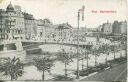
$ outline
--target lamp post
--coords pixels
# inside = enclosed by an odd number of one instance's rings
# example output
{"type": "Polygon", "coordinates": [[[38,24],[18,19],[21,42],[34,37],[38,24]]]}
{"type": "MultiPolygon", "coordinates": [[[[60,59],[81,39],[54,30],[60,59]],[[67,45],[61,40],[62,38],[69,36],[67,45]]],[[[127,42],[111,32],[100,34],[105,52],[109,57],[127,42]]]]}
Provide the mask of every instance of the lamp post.
{"type": "Polygon", "coordinates": [[[82,7],[82,8],[78,10],[78,16],[77,14],[78,20],[77,18],[78,23],[77,34],[77,77],[75,78],[79,79],[79,52],[78,54],[79,48],[79,28],[80,18],[80,14],[82,14],[82,21],[84,21],[84,12],[85,6],[82,7]]]}
{"type": "Polygon", "coordinates": [[[79,79],[79,52],[78,54],[79,48],[78,50],[79,46],[79,27],[80,15],[80,11],[78,9],[78,22],[77,35],[77,77],[75,78],[79,79]]]}

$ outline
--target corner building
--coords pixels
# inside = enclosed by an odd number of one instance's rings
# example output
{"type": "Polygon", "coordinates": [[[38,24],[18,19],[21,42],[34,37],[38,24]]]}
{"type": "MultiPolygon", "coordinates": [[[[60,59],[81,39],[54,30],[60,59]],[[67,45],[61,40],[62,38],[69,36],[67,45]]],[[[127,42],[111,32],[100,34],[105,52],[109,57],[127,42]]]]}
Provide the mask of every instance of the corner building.
{"type": "Polygon", "coordinates": [[[24,20],[24,16],[22,12],[21,11],[21,7],[19,6],[15,6],[13,7],[11,3],[7,6],[6,10],[2,9],[0,9],[0,39],[10,39],[8,40],[12,39],[16,39],[19,38],[23,39],[24,37],[24,27],[25,29],[24,20]]]}

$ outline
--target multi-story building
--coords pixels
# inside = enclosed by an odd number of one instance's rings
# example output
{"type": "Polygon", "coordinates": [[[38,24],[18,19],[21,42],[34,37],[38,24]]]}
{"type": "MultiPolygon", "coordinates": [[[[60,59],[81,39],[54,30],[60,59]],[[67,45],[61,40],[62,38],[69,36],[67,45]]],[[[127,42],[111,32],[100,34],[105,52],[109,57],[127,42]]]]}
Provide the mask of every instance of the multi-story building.
{"type": "Polygon", "coordinates": [[[113,25],[112,23],[112,29],[113,27],[112,32],[113,34],[117,34],[121,33],[121,30],[119,26],[119,22],[118,21],[114,21],[113,25]]]}
{"type": "Polygon", "coordinates": [[[37,36],[39,40],[40,39],[46,41],[55,41],[55,25],[52,24],[49,19],[43,19],[45,20],[40,19],[38,20],[36,20],[37,36]]]}
{"type": "Polygon", "coordinates": [[[43,27],[43,20],[41,19],[36,20],[38,19],[35,20],[37,31],[37,36],[36,37],[41,39],[45,37],[42,36],[44,36],[43,27]]]}
{"type": "Polygon", "coordinates": [[[121,34],[127,34],[127,22],[125,21],[121,21],[123,22],[119,22],[119,26],[121,29],[121,34]]]}
{"type": "Polygon", "coordinates": [[[117,34],[115,35],[122,34],[126,34],[127,32],[127,22],[125,21],[117,22],[119,21],[114,21],[113,26],[112,24],[113,29],[112,30],[113,34],[117,34]]]}
{"type": "Polygon", "coordinates": [[[22,12],[21,7],[17,5],[14,5],[14,8],[13,5],[11,3],[7,6],[6,10],[2,9],[0,9],[0,33],[1,31],[0,38],[2,39],[6,39],[4,38],[11,39],[15,39],[20,37],[21,38],[25,38],[23,39],[27,38],[25,39],[30,39],[35,36],[37,32],[35,31],[37,30],[36,27],[36,23],[34,18],[33,15],[28,13],[22,12]]]}
{"type": "Polygon", "coordinates": [[[108,34],[106,35],[111,34],[118,35],[122,34],[126,34],[127,32],[127,22],[125,21],[117,22],[119,21],[114,21],[114,23],[110,23],[106,22],[108,23],[103,23],[101,30],[101,32],[104,34],[108,34]]]}
{"type": "Polygon", "coordinates": [[[25,29],[24,22],[24,16],[22,12],[21,13],[21,8],[18,6],[13,7],[11,3],[7,6],[6,10],[2,9],[0,9],[0,33],[1,31],[0,38],[3,39],[13,39],[20,38],[24,38],[24,27],[25,29]]]}
{"type": "Polygon", "coordinates": [[[24,17],[25,31],[25,35],[26,39],[30,39],[36,35],[36,26],[35,23],[36,25],[35,20],[33,16],[34,15],[32,15],[28,13],[24,13],[24,17]]]}
{"type": "Polygon", "coordinates": [[[71,42],[72,40],[72,26],[71,25],[67,23],[62,23],[64,24],[59,24],[55,30],[56,37],[56,41],[59,42],[71,42]]]}
{"type": "Polygon", "coordinates": [[[105,34],[111,34],[112,32],[112,24],[107,22],[108,23],[104,23],[102,26],[102,29],[101,29],[104,35],[105,34]]]}

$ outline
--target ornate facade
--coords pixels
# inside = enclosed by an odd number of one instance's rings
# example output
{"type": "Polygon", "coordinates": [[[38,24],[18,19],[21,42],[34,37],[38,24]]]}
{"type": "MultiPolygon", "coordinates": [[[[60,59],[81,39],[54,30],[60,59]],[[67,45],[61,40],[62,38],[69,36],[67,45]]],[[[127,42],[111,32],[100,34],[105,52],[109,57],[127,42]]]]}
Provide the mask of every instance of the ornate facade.
{"type": "Polygon", "coordinates": [[[15,6],[13,7],[11,3],[7,6],[6,10],[2,9],[0,9],[0,39],[13,39],[22,38],[20,39],[24,38],[24,27],[25,29],[24,20],[24,16],[22,12],[21,13],[21,9],[20,6],[15,6]]]}

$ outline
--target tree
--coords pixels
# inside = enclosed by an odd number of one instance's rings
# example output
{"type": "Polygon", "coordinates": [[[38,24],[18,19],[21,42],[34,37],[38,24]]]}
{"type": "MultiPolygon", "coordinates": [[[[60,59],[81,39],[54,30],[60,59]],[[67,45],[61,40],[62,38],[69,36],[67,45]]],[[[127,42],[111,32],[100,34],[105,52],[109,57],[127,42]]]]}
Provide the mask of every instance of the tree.
{"type": "Polygon", "coordinates": [[[84,59],[88,60],[87,61],[87,69],[88,67],[88,62],[89,58],[88,55],[89,55],[91,51],[86,48],[85,48],[80,51],[83,53],[80,53],[80,58],[82,61],[82,71],[84,67],[84,59]]]}
{"type": "Polygon", "coordinates": [[[114,61],[115,59],[115,45],[111,45],[111,47],[110,45],[111,51],[114,55],[114,61]]]}
{"type": "Polygon", "coordinates": [[[85,53],[84,49],[80,49],[79,54],[78,52],[79,56],[79,62],[81,59],[82,63],[81,66],[83,71],[84,67],[84,63],[85,53]]]}
{"type": "Polygon", "coordinates": [[[120,58],[122,58],[122,47],[121,49],[122,45],[120,43],[117,48],[117,50],[119,53],[120,54],[120,58]]]}
{"type": "Polygon", "coordinates": [[[96,45],[92,47],[92,53],[95,57],[95,66],[97,66],[97,55],[98,57],[101,51],[99,45],[96,45]]]}
{"type": "Polygon", "coordinates": [[[44,58],[34,58],[34,62],[36,62],[34,64],[37,68],[39,71],[43,72],[42,77],[43,82],[45,79],[45,73],[44,75],[45,71],[49,71],[50,70],[52,66],[54,66],[53,62],[55,61],[47,57],[42,57],[44,58]]]}
{"type": "Polygon", "coordinates": [[[122,49],[123,50],[125,51],[126,58],[127,56],[127,37],[126,36],[122,36],[121,44],[122,46],[121,45],[122,49]]]}
{"type": "Polygon", "coordinates": [[[127,45],[126,42],[123,46],[123,50],[125,50],[125,55],[127,58],[127,45]]]}
{"type": "Polygon", "coordinates": [[[111,45],[110,47],[113,54],[114,52],[114,59],[115,61],[115,56],[116,56],[115,52],[118,52],[118,49],[116,45],[111,45]]]}
{"type": "Polygon", "coordinates": [[[8,57],[9,58],[4,58],[3,61],[5,62],[1,63],[0,68],[0,72],[2,72],[4,76],[5,75],[9,75],[12,81],[13,80],[17,80],[19,76],[22,76],[24,72],[23,69],[24,65],[23,64],[20,60],[19,58],[15,58],[15,57],[12,59],[8,57]]]}
{"type": "Polygon", "coordinates": [[[65,67],[65,77],[67,77],[67,65],[69,65],[69,63],[73,61],[68,52],[67,54],[66,52],[63,48],[62,51],[58,53],[57,58],[57,59],[63,63],[64,63],[65,67]]]}
{"type": "Polygon", "coordinates": [[[87,47],[86,45],[86,52],[85,53],[87,61],[87,68],[89,67],[89,63],[88,65],[89,59],[89,54],[93,53],[92,52],[91,48],[92,50],[92,46],[88,45],[87,47]]]}
{"type": "Polygon", "coordinates": [[[109,44],[103,44],[101,47],[101,53],[102,53],[106,55],[105,62],[106,60],[106,65],[108,60],[107,59],[109,58],[107,58],[110,52],[110,48],[109,44]]]}

